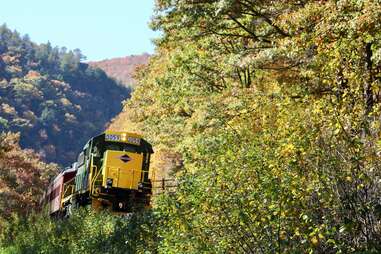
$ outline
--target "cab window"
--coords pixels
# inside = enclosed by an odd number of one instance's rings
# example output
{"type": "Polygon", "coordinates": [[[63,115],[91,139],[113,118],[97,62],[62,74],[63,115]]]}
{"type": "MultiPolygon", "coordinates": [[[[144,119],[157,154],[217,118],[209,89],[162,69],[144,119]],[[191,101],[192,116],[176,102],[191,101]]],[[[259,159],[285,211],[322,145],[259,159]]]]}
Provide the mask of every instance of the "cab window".
{"type": "Polygon", "coordinates": [[[80,166],[84,164],[84,156],[85,158],[84,153],[85,152],[81,152],[78,156],[77,163],[78,161],[78,166],[80,166]]]}

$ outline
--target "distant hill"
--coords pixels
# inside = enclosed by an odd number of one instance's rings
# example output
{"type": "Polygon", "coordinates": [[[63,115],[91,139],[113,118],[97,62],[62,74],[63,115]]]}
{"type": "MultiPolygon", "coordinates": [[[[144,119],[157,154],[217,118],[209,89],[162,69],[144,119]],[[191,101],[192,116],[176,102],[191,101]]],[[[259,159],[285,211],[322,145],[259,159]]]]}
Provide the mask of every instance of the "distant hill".
{"type": "Polygon", "coordinates": [[[121,111],[121,102],[130,96],[130,89],[122,87],[106,75],[104,71],[81,62],[84,57],[78,49],[72,51],[65,48],[52,47],[50,43],[38,44],[32,42],[28,36],[21,36],[18,32],[9,30],[4,24],[0,29],[0,132],[21,132],[21,138],[20,143],[23,148],[32,148],[48,162],[55,162],[64,165],[74,162],[78,153],[89,138],[103,131],[106,124],[121,111]]]}
{"type": "Polygon", "coordinates": [[[126,86],[131,87],[135,87],[135,82],[133,78],[133,74],[136,67],[140,65],[147,64],[149,60],[150,54],[145,53],[141,55],[132,55],[124,57],[102,60],[103,61],[88,62],[89,66],[97,67],[105,71],[107,75],[115,79],[120,82],[126,86]]]}

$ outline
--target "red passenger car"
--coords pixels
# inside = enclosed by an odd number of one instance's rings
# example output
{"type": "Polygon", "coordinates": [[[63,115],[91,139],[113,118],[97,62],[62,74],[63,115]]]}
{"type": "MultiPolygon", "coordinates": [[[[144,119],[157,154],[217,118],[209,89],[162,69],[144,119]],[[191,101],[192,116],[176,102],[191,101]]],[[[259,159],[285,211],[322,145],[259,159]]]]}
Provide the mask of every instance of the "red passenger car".
{"type": "Polygon", "coordinates": [[[76,167],[74,167],[66,170],[60,173],[49,186],[45,196],[44,198],[46,203],[48,207],[48,213],[53,216],[55,215],[59,215],[60,212],[64,212],[62,210],[62,204],[61,202],[63,198],[68,194],[64,193],[64,189],[67,190],[71,189],[69,188],[65,188],[63,187],[69,184],[71,185],[73,181],[77,171],[76,167]]]}

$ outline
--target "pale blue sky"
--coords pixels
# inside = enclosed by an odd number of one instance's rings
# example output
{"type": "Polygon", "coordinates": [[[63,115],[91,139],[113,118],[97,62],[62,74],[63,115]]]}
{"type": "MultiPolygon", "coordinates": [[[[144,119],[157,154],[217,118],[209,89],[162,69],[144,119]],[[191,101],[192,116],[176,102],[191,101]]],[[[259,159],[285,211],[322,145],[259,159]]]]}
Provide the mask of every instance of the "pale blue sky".
{"type": "Polygon", "coordinates": [[[40,43],[49,41],[55,46],[64,46],[71,50],[79,47],[88,60],[98,60],[135,54],[140,54],[145,52],[153,53],[154,49],[151,39],[158,35],[149,29],[148,23],[153,13],[154,0],[1,0],[0,13],[0,24],[6,23],[9,28],[13,30],[15,29],[22,34],[29,34],[31,40],[40,43]]]}

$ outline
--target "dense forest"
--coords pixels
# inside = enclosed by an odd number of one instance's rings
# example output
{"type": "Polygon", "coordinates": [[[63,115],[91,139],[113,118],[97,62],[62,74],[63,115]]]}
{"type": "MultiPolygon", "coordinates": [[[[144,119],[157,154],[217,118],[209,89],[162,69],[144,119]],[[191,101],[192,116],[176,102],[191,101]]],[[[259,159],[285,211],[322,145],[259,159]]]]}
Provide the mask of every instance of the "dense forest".
{"type": "Polygon", "coordinates": [[[275,1],[245,0],[229,0],[177,1],[157,0],[151,27],[162,32],[156,42],[157,48],[148,65],[140,69],[137,75],[138,86],[125,104],[124,112],[111,124],[111,128],[141,132],[155,147],[156,156],[152,170],[176,178],[178,183],[176,191],[155,197],[152,209],[146,213],[121,221],[116,217],[88,212],[79,220],[80,213],[65,223],[51,223],[45,218],[34,217],[13,223],[4,232],[16,232],[10,239],[6,233],[1,238],[8,253],[27,253],[28,247],[35,253],[57,253],[70,249],[75,253],[183,253],[381,253],[381,98],[380,94],[381,64],[381,3],[375,0],[275,1]],[[77,236],[85,235],[82,242],[77,236]],[[103,217],[106,223],[98,223],[103,217]]]}
{"type": "Polygon", "coordinates": [[[27,35],[22,36],[17,32],[9,29],[4,24],[0,28],[0,131],[21,132],[21,147],[33,149],[48,162],[56,162],[65,166],[75,160],[78,152],[89,138],[103,131],[107,122],[121,111],[121,101],[129,97],[130,90],[121,86],[99,69],[91,67],[81,61],[84,57],[79,50],[68,50],[64,48],[52,47],[50,43],[40,44],[33,43],[27,35]]]}

